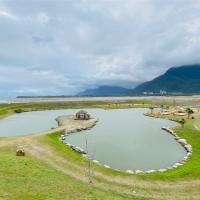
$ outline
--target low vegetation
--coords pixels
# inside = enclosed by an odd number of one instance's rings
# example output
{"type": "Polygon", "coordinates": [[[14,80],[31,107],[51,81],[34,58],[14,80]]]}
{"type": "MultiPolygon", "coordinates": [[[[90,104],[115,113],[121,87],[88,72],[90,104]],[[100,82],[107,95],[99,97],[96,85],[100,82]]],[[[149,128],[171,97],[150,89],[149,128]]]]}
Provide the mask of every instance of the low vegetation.
{"type": "Polygon", "coordinates": [[[45,102],[37,103],[22,103],[4,104],[0,104],[0,117],[2,117],[6,116],[10,114],[17,113],[32,111],[41,110],[60,109],[75,108],[95,108],[114,109],[119,108],[144,107],[148,107],[148,105],[152,102],[149,100],[130,100],[128,101],[84,101],[64,102],[53,102],[43,103],[45,102]]]}
{"type": "MultiPolygon", "coordinates": [[[[87,164],[87,160],[61,143],[58,139],[60,134],[59,132],[48,134],[18,137],[0,138],[0,156],[1,160],[0,171],[0,199],[18,199],[22,200],[33,199],[73,199],[77,200],[92,199],[111,199],[120,200],[131,199],[158,200],[162,199],[173,200],[194,199],[198,200],[200,197],[200,156],[200,131],[194,125],[200,122],[200,113],[191,114],[195,119],[185,117],[172,115],[168,116],[162,116],[152,110],[149,115],[153,117],[166,117],[176,119],[180,121],[184,119],[184,126],[179,126],[174,129],[181,138],[185,138],[193,148],[193,154],[185,164],[175,169],[164,172],[159,172],[148,174],[135,174],[131,175],[126,173],[104,168],[96,164],[92,164],[92,168],[94,172],[93,177],[92,192],[88,189],[87,164]],[[15,152],[18,144],[23,144],[26,148],[28,154],[24,157],[16,157],[15,152]]],[[[18,109],[25,111],[48,109],[94,107],[110,109],[117,108],[144,107],[149,107],[152,102],[144,101],[112,102],[82,102],[50,103],[18,104],[0,105],[0,116],[4,117],[13,113],[18,109]]]]}

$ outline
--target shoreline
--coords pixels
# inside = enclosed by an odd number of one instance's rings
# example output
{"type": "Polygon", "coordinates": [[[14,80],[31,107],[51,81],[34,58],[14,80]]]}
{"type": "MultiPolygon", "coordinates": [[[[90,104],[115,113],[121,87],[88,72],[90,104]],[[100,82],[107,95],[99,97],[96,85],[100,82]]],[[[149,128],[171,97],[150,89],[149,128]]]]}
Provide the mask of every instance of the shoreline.
{"type": "MultiPolygon", "coordinates": [[[[77,120],[74,115],[62,115],[64,116],[60,116],[55,119],[57,121],[58,125],[56,128],[52,128],[48,130],[43,132],[30,134],[30,136],[36,136],[54,133],[55,132],[61,132],[61,134],[59,140],[63,143],[68,146],[73,150],[79,153],[84,157],[88,158],[86,153],[85,150],[79,147],[66,142],[64,142],[66,136],[70,134],[79,132],[90,129],[95,126],[98,121],[98,119],[92,118],[88,120],[77,120]]],[[[121,170],[113,168],[96,160],[91,160],[95,163],[108,169],[110,169],[124,173],[135,174],[143,173],[144,174],[158,172],[164,172],[168,170],[177,168],[178,166],[182,166],[192,154],[192,147],[185,139],[181,138],[169,128],[167,127],[162,127],[162,129],[174,136],[178,143],[182,145],[182,147],[186,150],[186,154],[182,159],[171,166],[164,168],[158,169],[152,170],[154,169],[146,170],[121,170]]],[[[148,113],[144,113],[145,116],[149,117],[158,118],[162,118],[158,116],[152,116],[152,115],[148,113]]],[[[176,119],[170,118],[164,118],[178,123],[180,122],[176,119]]],[[[99,108],[102,109],[106,109],[104,108],[99,108]]],[[[25,111],[28,112],[32,112],[30,111],[25,111]]],[[[114,108],[112,109],[116,109],[118,108],[114,108]]]]}
{"type": "MultiPolygon", "coordinates": [[[[60,126],[62,127],[71,122],[74,124],[75,121],[78,122],[89,122],[84,124],[86,125],[84,126],[75,126],[74,128],[74,125],[69,129],[65,129],[63,135],[62,133],[60,137],[59,140],[60,141],[69,147],[83,156],[83,157],[88,158],[87,153],[85,150],[78,146],[69,143],[65,141],[67,136],[70,134],[79,132],[90,129],[95,126],[98,121],[98,120],[93,118],[91,122],[88,120],[76,120],[74,115],[67,115],[66,116],[62,116],[55,118],[58,123],[58,127],[60,126]]],[[[170,128],[166,127],[163,127],[160,129],[164,130],[170,134],[174,136],[174,138],[177,142],[179,144],[186,150],[186,155],[179,161],[175,163],[171,166],[164,168],[153,170],[155,169],[147,170],[123,170],[115,169],[105,164],[103,164],[97,160],[90,160],[94,163],[104,167],[105,168],[110,169],[121,172],[131,174],[137,174],[141,173],[146,174],[160,172],[164,172],[168,170],[171,170],[183,165],[188,159],[192,154],[192,147],[190,144],[189,145],[185,139],[181,138],[170,128]]],[[[174,119],[170,119],[166,118],[169,120],[176,121],[178,124],[178,121],[174,119]]],[[[150,117],[147,113],[144,113],[145,116],[150,117]]]]}
{"type": "Polygon", "coordinates": [[[110,96],[112,97],[106,96],[80,96],[58,97],[27,97],[17,98],[13,97],[9,98],[0,98],[0,104],[22,103],[40,103],[49,102],[47,103],[56,102],[65,102],[91,101],[111,101],[138,100],[144,99],[148,100],[159,99],[164,100],[168,100],[175,99],[180,101],[183,100],[187,99],[188,100],[195,100],[200,98],[200,95],[185,95],[175,96],[171,95],[167,96],[144,96],[140,95],[142,96],[110,96]]]}
{"type": "Polygon", "coordinates": [[[73,115],[63,115],[65,116],[60,116],[56,118],[57,124],[58,122],[58,127],[62,127],[63,129],[62,133],[63,132],[60,136],[59,140],[63,143],[68,146],[73,150],[83,155],[86,155],[87,153],[85,150],[79,147],[66,142],[65,141],[66,137],[70,134],[79,132],[81,131],[90,129],[95,126],[98,121],[98,119],[93,118],[86,120],[77,120],[75,116],[73,115]]]}
{"type": "MultiPolygon", "coordinates": [[[[23,136],[0,138],[1,157],[3,165],[1,165],[2,177],[1,182],[3,190],[7,193],[13,195],[17,195],[21,198],[21,194],[31,198],[39,196],[32,196],[40,193],[44,196],[49,196],[49,189],[55,192],[55,188],[60,188],[63,192],[58,194],[52,191],[52,198],[58,199],[60,198],[64,199],[69,193],[65,185],[72,185],[72,188],[78,188],[72,191],[80,196],[80,183],[84,184],[84,194],[88,191],[87,188],[88,179],[85,173],[86,167],[86,160],[80,154],[76,153],[59,141],[61,133],[58,129],[43,133],[23,136]],[[15,151],[18,144],[22,144],[26,151],[28,157],[20,158],[15,156],[15,151]],[[15,173],[20,179],[29,184],[23,184],[23,188],[21,184],[16,184],[16,178],[15,173]],[[36,174],[46,175],[39,179],[35,179],[35,181],[31,181],[30,177],[35,177],[36,174]],[[15,190],[8,190],[14,186],[15,190]],[[32,190],[28,190],[31,186],[32,190]],[[9,182],[7,177],[10,177],[9,182]],[[26,164],[22,161],[25,160],[26,164]]],[[[200,132],[194,128],[193,123],[200,120],[200,113],[196,113],[195,120],[186,120],[184,127],[178,126],[174,129],[178,136],[185,138],[192,145],[193,149],[192,157],[182,166],[172,170],[168,170],[163,173],[145,173],[131,174],[131,171],[127,172],[116,170],[111,170],[96,164],[93,165],[94,175],[93,177],[94,181],[93,183],[95,188],[94,193],[96,198],[96,191],[112,191],[113,194],[122,195],[126,194],[131,198],[141,199],[142,196],[145,199],[175,199],[180,200],[200,197],[199,189],[200,183],[200,171],[198,167],[200,162],[199,155],[200,145],[199,147],[200,132]],[[135,190],[130,190],[131,187],[135,190]]],[[[48,108],[53,109],[60,109],[59,104],[48,104],[44,106],[36,106],[31,104],[26,106],[22,104],[22,108],[30,110],[33,109],[47,110],[48,108]]],[[[67,105],[77,108],[86,108],[98,106],[99,101],[92,105],[83,103],[77,105],[73,104],[67,105]]],[[[16,108],[10,105],[2,111],[0,115],[4,115],[8,111],[12,111],[16,108]]],[[[96,199],[102,199],[112,194],[108,192],[96,199]]],[[[110,199],[118,199],[116,195],[110,199]]],[[[167,134],[165,132],[161,134],[167,134]]]]}

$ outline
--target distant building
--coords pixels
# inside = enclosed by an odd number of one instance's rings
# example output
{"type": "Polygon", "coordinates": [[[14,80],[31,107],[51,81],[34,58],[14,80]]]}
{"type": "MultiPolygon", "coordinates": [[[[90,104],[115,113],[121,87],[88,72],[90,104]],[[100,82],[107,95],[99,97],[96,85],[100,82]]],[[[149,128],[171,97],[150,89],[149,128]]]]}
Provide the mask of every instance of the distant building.
{"type": "Polygon", "coordinates": [[[162,95],[166,95],[168,93],[164,90],[160,90],[160,94],[162,95]]]}
{"type": "Polygon", "coordinates": [[[90,118],[90,114],[88,114],[88,112],[84,110],[80,110],[80,111],[76,113],[76,119],[85,120],[91,119],[90,118]]]}

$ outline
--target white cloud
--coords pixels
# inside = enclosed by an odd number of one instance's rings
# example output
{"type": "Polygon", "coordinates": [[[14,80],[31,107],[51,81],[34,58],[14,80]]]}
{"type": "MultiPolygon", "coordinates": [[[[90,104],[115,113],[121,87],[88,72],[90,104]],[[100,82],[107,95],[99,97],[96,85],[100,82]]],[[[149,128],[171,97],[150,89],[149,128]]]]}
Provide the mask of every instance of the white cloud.
{"type": "Polygon", "coordinates": [[[18,20],[18,18],[14,15],[7,11],[3,10],[2,11],[0,7],[0,19],[3,18],[7,18],[13,20],[18,20]]]}
{"type": "Polygon", "coordinates": [[[41,12],[43,13],[38,14],[37,18],[39,23],[41,24],[45,24],[49,22],[49,16],[45,13],[41,12]]]}
{"type": "MultiPolygon", "coordinates": [[[[128,52],[115,53],[117,54],[111,55],[107,55],[92,57],[86,57],[85,59],[89,64],[90,65],[94,66],[96,72],[94,76],[97,79],[101,78],[102,79],[112,80],[129,81],[133,81],[134,74],[139,72],[138,65],[139,67],[141,63],[142,65],[142,59],[141,55],[137,55],[137,53],[126,50],[128,52]]],[[[134,80],[135,81],[139,81],[136,76],[134,80]]]]}
{"type": "Polygon", "coordinates": [[[0,95],[17,95],[17,93],[62,94],[75,94],[78,90],[94,85],[107,84],[126,85],[130,86],[138,82],[146,81],[162,73],[171,66],[196,63],[200,63],[199,53],[200,51],[200,27],[199,23],[200,17],[200,5],[199,1],[193,0],[189,2],[185,0],[166,1],[158,0],[103,0],[95,1],[91,0],[69,1],[57,0],[59,1],[18,0],[17,5],[15,1],[0,1],[0,42],[1,46],[0,51],[0,78],[1,88],[0,95]]]}
{"type": "Polygon", "coordinates": [[[12,88],[12,92],[13,90],[17,96],[17,93],[22,94],[36,94],[40,95],[51,94],[62,94],[64,90],[66,92],[73,93],[76,91],[75,88],[71,87],[71,84],[69,79],[62,74],[56,71],[50,70],[38,70],[33,68],[27,69],[12,66],[6,67],[0,66],[0,75],[1,73],[0,80],[1,90],[0,94],[4,91],[5,91],[12,88]]]}

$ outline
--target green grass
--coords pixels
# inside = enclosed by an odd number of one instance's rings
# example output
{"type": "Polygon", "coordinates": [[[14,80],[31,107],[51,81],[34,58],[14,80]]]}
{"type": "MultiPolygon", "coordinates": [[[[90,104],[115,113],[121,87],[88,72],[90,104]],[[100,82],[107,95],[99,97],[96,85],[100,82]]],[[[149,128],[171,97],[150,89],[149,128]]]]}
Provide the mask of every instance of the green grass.
{"type": "MultiPolygon", "coordinates": [[[[184,127],[180,126],[180,125],[174,128],[175,132],[182,138],[186,139],[188,143],[192,145],[193,149],[193,153],[192,154],[183,166],[179,166],[178,168],[170,170],[168,170],[165,172],[158,172],[150,174],[141,174],[137,175],[136,176],[146,180],[171,180],[188,179],[192,178],[195,179],[199,179],[200,177],[200,143],[200,131],[196,130],[193,126],[193,124],[194,120],[190,119],[188,120],[186,116],[186,123],[184,127]]],[[[45,140],[48,141],[57,148],[57,150],[61,151],[65,154],[70,155],[69,157],[74,161],[77,161],[81,163],[79,164],[84,164],[84,158],[83,158],[77,153],[73,151],[68,147],[60,142],[59,141],[59,137],[60,133],[55,133],[53,134],[45,135],[45,140]]],[[[102,171],[103,172],[114,175],[130,176],[129,174],[110,169],[107,169],[101,166],[97,165],[94,164],[94,168],[102,171]]],[[[182,117],[171,115],[169,116],[162,116],[162,117],[167,118],[173,118],[179,121],[182,117]]],[[[199,120],[200,115],[199,117],[195,120],[199,120]]],[[[161,116],[157,115],[157,117],[161,117],[161,116]]]]}
{"type": "MultiPolygon", "coordinates": [[[[158,172],[150,174],[141,174],[137,175],[136,176],[146,180],[171,180],[171,181],[175,180],[192,178],[195,179],[199,179],[200,177],[200,167],[199,169],[200,163],[200,132],[194,129],[192,125],[192,120],[188,120],[188,121],[183,129],[181,126],[176,127],[175,130],[177,134],[181,137],[186,139],[193,147],[193,153],[192,155],[183,166],[181,166],[175,169],[169,170],[165,172],[159,173],[161,172],[158,172]]],[[[68,159],[70,159],[74,162],[79,162],[80,166],[85,164],[85,159],[80,156],[81,155],[73,151],[68,147],[59,141],[59,137],[60,133],[52,133],[54,134],[49,134],[44,136],[45,141],[48,142],[56,148],[56,150],[61,152],[66,155],[68,155],[68,159]]],[[[94,168],[102,171],[102,172],[114,175],[131,176],[125,172],[121,172],[110,169],[107,169],[101,166],[94,164],[93,165],[94,168]]]]}
{"type": "MultiPolygon", "coordinates": [[[[185,138],[193,147],[193,153],[189,160],[184,165],[177,168],[178,169],[169,170],[163,173],[144,174],[136,175],[142,179],[162,179],[162,180],[166,179],[171,180],[179,178],[188,178],[186,177],[200,178],[200,168],[197,166],[200,166],[200,132],[197,130],[195,130],[192,124],[194,120],[187,120],[186,118],[186,123],[184,129],[180,126],[176,127],[176,131],[180,137],[185,138]]],[[[11,104],[0,104],[0,116],[2,115],[1,112],[6,113],[11,113],[17,108],[21,108],[25,110],[51,109],[70,108],[93,107],[101,107],[105,108],[109,107],[112,108],[119,107],[121,108],[129,106],[132,104],[144,104],[151,103],[147,100],[130,100],[132,101],[118,102],[116,105],[116,102],[93,101],[85,102],[71,102],[49,103],[45,103],[11,104]]],[[[84,160],[78,153],[74,152],[58,141],[58,133],[54,134],[47,135],[45,139],[52,143],[51,144],[56,146],[56,148],[63,152],[69,154],[68,158],[73,159],[73,161],[78,160],[76,161],[81,162],[84,160]]],[[[125,173],[101,167],[95,165],[95,168],[99,169],[103,172],[116,175],[121,174],[125,176],[131,176],[125,173]]],[[[175,118],[174,119],[180,120],[182,117],[172,115],[168,116],[163,116],[155,114],[152,114],[152,117],[175,118]]],[[[196,120],[200,119],[199,115],[196,120]]]]}
{"type": "Polygon", "coordinates": [[[200,131],[196,130],[193,126],[194,121],[200,119],[200,115],[196,115],[197,119],[193,120],[194,119],[187,119],[187,116],[183,117],[182,116],[168,115],[159,115],[155,113],[154,114],[150,114],[150,116],[154,117],[165,118],[169,118],[174,119],[178,121],[182,119],[183,118],[185,118],[186,122],[184,126],[178,125],[177,127],[173,128],[179,137],[186,139],[188,143],[192,145],[193,151],[192,155],[189,158],[183,166],[179,166],[178,168],[166,171],[167,172],[149,174],[141,175],[142,178],[146,179],[150,178],[152,179],[167,180],[190,179],[188,178],[199,179],[200,177],[200,149],[200,131]]]}
{"type": "Polygon", "coordinates": [[[42,200],[46,199],[65,200],[71,200],[98,199],[100,200],[105,199],[109,200],[112,199],[121,200],[136,199],[140,198],[130,198],[125,196],[119,195],[109,192],[104,191],[94,188],[91,194],[88,192],[88,188],[87,184],[82,183],[70,177],[63,173],[52,168],[48,165],[34,158],[29,156],[23,157],[16,157],[12,149],[7,149],[0,152],[1,163],[0,170],[0,199],[25,200],[42,200]]]}
{"type": "Polygon", "coordinates": [[[147,107],[151,102],[150,100],[128,100],[126,101],[86,101],[66,102],[50,102],[44,103],[46,102],[36,103],[20,103],[4,104],[0,104],[0,119],[4,117],[8,116],[14,113],[16,109],[21,109],[25,112],[28,111],[47,110],[55,109],[59,109],[84,108],[96,108],[111,109],[136,107],[141,107],[143,104],[143,107],[147,107]],[[142,105],[138,106],[138,104],[142,105]]]}
{"type": "Polygon", "coordinates": [[[84,158],[80,156],[80,154],[72,150],[70,150],[72,149],[61,142],[60,143],[59,138],[61,133],[60,132],[56,132],[54,133],[48,134],[41,137],[43,138],[40,138],[44,141],[43,142],[47,143],[56,148],[56,152],[57,151],[61,153],[65,156],[67,156],[69,160],[77,161],[81,164],[85,164],[85,160],[84,158]]]}
{"type": "MultiPolygon", "coordinates": [[[[0,200],[4,199],[25,200],[33,199],[40,200],[46,199],[51,200],[68,200],[75,199],[73,200],[96,199],[109,199],[119,200],[134,199],[139,200],[140,198],[124,196],[112,192],[94,188],[92,194],[88,194],[88,188],[87,184],[81,182],[55,169],[46,163],[31,156],[21,157],[16,157],[14,153],[16,150],[10,147],[1,148],[0,155],[0,200]]],[[[104,168],[93,163],[93,167],[97,170],[110,176],[117,176],[127,178],[137,178],[137,180],[158,181],[163,181],[163,183],[170,181],[185,180],[183,181],[200,179],[200,131],[194,129],[193,124],[194,120],[188,119],[184,127],[179,126],[175,128],[176,133],[181,137],[186,139],[193,147],[193,154],[184,165],[175,169],[160,173],[157,172],[150,174],[130,175],[126,173],[104,168]]],[[[0,116],[5,116],[13,113],[16,108],[21,108],[27,111],[42,109],[50,109],[73,108],[89,107],[116,108],[130,107],[131,102],[121,102],[117,104],[114,102],[102,102],[99,104],[96,102],[77,102],[57,103],[59,104],[52,103],[18,104],[4,105],[0,103],[0,116]]],[[[83,167],[86,164],[85,159],[62,143],[58,140],[60,133],[55,133],[41,136],[41,141],[56,149],[54,150],[69,161],[76,163],[83,167]]],[[[123,189],[125,187],[120,183],[114,183],[123,189]]],[[[181,117],[170,116],[164,116],[167,117],[179,119],[181,117]]],[[[148,188],[144,188],[145,191],[153,192],[148,188]]],[[[101,181],[99,177],[94,177],[95,180],[101,181]]],[[[194,116],[196,117],[195,121],[200,119],[200,116],[194,116]]],[[[161,117],[156,115],[153,117],[161,117]]],[[[104,181],[106,184],[106,180],[102,180],[104,181]]],[[[146,200],[150,200],[148,197],[146,200]]]]}
{"type": "MultiPolygon", "coordinates": [[[[7,147],[5,148],[1,148],[0,155],[0,200],[30,200],[42,200],[46,199],[51,200],[86,200],[90,199],[99,200],[105,199],[108,200],[114,199],[119,200],[127,200],[131,199],[140,200],[144,198],[130,197],[114,193],[111,191],[105,191],[97,188],[93,188],[92,193],[88,193],[88,185],[77,180],[57,170],[45,163],[29,155],[24,157],[15,157],[15,147],[7,147]]],[[[69,108],[93,107],[107,105],[107,102],[97,106],[97,102],[82,102],[84,103],[77,102],[73,103],[69,103],[60,103],[56,104],[52,103],[48,104],[14,104],[8,105],[4,104],[0,104],[0,116],[6,116],[14,113],[15,109],[21,108],[27,111],[34,110],[69,108]]],[[[61,153],[70,160],[78,162],[80,164],[85,165],[85,159],[79,156],[79,154],[73,151],[58,141],[59,133],[55,133],[53,134],[45,135],[41,137],[41,140],[55,147],[57,151],[61,153]]]]}

